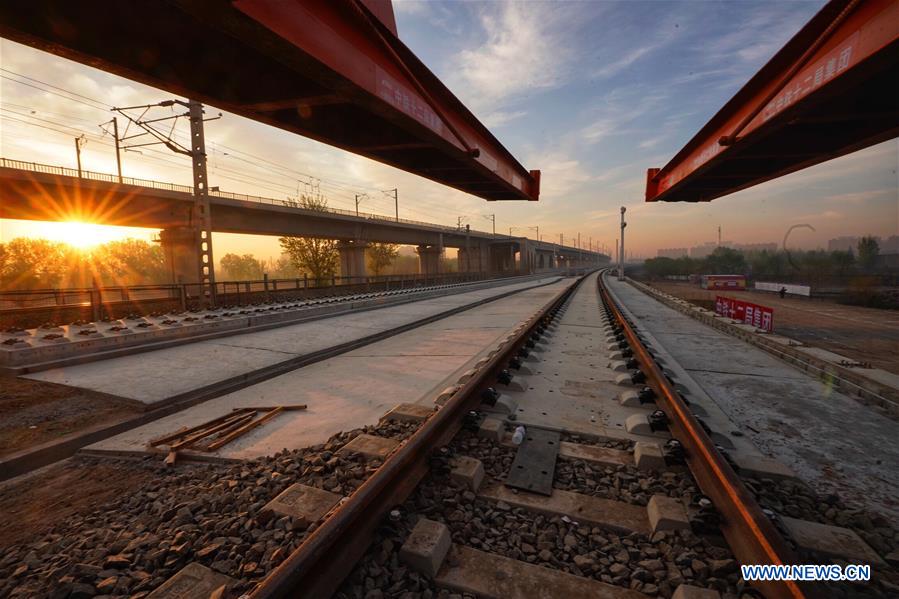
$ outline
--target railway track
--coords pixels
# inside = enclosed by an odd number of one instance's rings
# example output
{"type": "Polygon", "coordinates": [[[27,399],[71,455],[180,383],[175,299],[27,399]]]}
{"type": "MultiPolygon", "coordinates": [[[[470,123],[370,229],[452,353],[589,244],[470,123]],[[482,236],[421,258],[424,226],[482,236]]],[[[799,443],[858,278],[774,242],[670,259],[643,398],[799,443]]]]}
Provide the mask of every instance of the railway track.
{"type": "Polygon", "coordinates": [[[249,598],[300,597],[603,597],[618,599],[762,596],[768,599],[835,596],[889,597],[889,584],[854,588],[773,583],[748,587],[740,578],[738,564],[801,562],[778,527],[778,515],[758,504],[759,486],[770,489],[766,482],[740,478],[675,382],[604,287],[601,276],[589,276],[542,307],[456,384],[434,397],[439,409],[399,406],[376,425],[337,434],[324,444],[235,465],[215,464],[166,470],[156,462],[124,463],[122,468],[141,469],[149,480],[140,496],[125,498],[108,510],[58,526],[37,544],[0,551],[0,596],[33,596],[38,590],[66,598],[101,594],[164,597],[182,576],[199,597],[222,588],[249,598]],[[605,391],[615,385],[622,407],[614,416],[629,415],[627,428],[588,407],[597,399],[586,390],[593,380],[605,391]],[[60,547],[76,531],[74,545],[60,547]]]}

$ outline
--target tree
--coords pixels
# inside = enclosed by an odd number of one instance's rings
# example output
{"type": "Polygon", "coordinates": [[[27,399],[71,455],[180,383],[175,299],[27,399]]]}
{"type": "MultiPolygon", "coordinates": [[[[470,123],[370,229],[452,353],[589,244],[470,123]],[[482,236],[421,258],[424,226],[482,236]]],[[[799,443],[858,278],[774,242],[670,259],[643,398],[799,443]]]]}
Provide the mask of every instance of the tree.
{"type": "MultiPolygon", "coordinates": [[[[283,251],[289,256],[291,261],[297,268],[309,273],[316,282],[332,277],[337,270],[339,262],[339,254],[337,248],[337,241],[328,239],[293,237],[280,237],[279,242],[283,251]]],[[[296,203],[297,207],[309,210],[325,211],[327,207],[327,199],[320,194],[312,195],[305,194],[300,197],[300,201],[296,203]]]]}
{"type": "Polygon", "coordinates": [[[399,254],[399,246],[395,244],[383,243],[371,243],[367,250],[369,268],[375,276],[379,276],[383,270],[393,262],[399,254]]]}
{"type": "Polygon", "coordinates": [[[144,240],[128,238],[123,240],[112,241],[97,247],[87,258],[89,265],[103,284],[123,285],[165,283],[168,279],[164,253],[160,246],[144,240]]]}
{"type": "Polygon", "coordinates": [[[250,254],[239,255],[231,253],[223,255],[220,261],[220,266],[223,272],[222,279],[239,280],[258,280],[262,278],[264,274],[264,267],[262,262],[250,254]]]}
{"type": "Polygon", "coordinates": [[[67,276],[79,271],[79,258],[73,248],[65,244],[42,239],[16,238],[5,244],[0,244],[0,284],[4,289],[34,289],[59,287],[67,276]]]}
{"type": "Polygon", "coordinates": [[[876,238],[869,236],[865,236],[858,240],[858,261],[861,267],[866,270],[871,270],[875,266],[879,252],[879,244],[876,238]]]}
{"type": "Polygon", "coordinates": [[[846,275],[848,270],[853,266],[855,259],[853,252],[850,250],[842,251],[838,250],[831,253],[831,260],[839,275],[842,276],[846,275]]]}
{"type": "Polygon", "coordinates": [[[285,254],[281,254],[276,260],[269,260],[268,271],[273,278],[280,279],[288,279],[303,278],[304,273],[292,263],[289,255],[285,254]]]}
{"type": "Polygon", "coordinates": [[[706,274],[745,274],[746,268],[746,260],[742,253],[731,248],[723,247],[717,247],[705,260],[705,264],[706,274]]]}

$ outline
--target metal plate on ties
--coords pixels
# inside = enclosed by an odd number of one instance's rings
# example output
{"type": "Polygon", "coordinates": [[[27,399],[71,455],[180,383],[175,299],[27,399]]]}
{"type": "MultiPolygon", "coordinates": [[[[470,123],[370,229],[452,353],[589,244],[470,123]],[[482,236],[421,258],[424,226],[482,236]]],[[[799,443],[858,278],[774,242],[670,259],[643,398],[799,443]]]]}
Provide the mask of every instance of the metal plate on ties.
{"type": "Polygon", "coordinates": [[[555,465],[560,446],[560,432],[532,427],[528,427],[524,438],[511,465],[510,472],[505,482],[506,486],[520,489],[547,496],[552,494],[555,465]]]}

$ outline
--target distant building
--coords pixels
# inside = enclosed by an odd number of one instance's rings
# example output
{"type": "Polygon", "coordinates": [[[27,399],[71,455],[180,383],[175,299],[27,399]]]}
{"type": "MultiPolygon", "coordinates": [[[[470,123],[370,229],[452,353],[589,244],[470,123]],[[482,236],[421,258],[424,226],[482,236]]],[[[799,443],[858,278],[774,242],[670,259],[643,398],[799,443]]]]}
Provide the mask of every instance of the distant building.
{"type": "Polygon", "coordinates": [[[899,235],[892,235],[886,239],[879,242],[880,246],[880,254],[899,254],[899,235]]]}
{"type": "Polygon", "coordinates": [[[750,243],[748,244],[735,244],[731,246],[732,248],[742,252],[759,252],[763,251],[774,252],[778,250],[778,243],[750,243]]]}
{"type": "Polygon", "coordinates": [[[828,251],[832,252],[835,251],[849,251],[856,252],[859,238],[854,236],[844,236],[828,240],[828,251]]]}
{"type": "Polygon", "coordinates": [[[657,257],[661,257],[675,259],[688,256],[688,248],[669,248],[667,249],[661,249],[657,250],[657,257]]]}
{"type": "MultiPolygon", "coordinates": [[[[828,241],[828,251],[850,251],[857,253],[858,244],[861,237],[855,236],[842,236],[828,241]]],[[[879,245],[879,254],[899,254],[899,236],[894,235],[884,239],[877,236],[873,236],[879,245]]]]}
{"type": "MultiPolygon", "coordinates": [[[[690,248],[689,253],[690,257],[695,258],[704,258],[712,254],[717,247],[719,247],[716,242],[707,242],[701,246],[697,246],[690,248]]],[[[727,247],[731,242],[725,242],[721,245],[727,247]]]]}

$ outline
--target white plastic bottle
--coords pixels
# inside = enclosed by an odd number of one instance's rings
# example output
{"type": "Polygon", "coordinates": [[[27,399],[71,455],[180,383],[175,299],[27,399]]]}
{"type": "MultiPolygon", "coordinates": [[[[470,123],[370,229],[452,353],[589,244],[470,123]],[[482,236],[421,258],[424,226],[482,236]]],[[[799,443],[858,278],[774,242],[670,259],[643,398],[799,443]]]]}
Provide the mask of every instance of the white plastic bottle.
{"type": "Polygon", "coordinates": [[[515,446],[520,445],[522,442],[526,433],[525,427],[520,425],[515,429],[513,434],[512,441],[515,446]]]}

